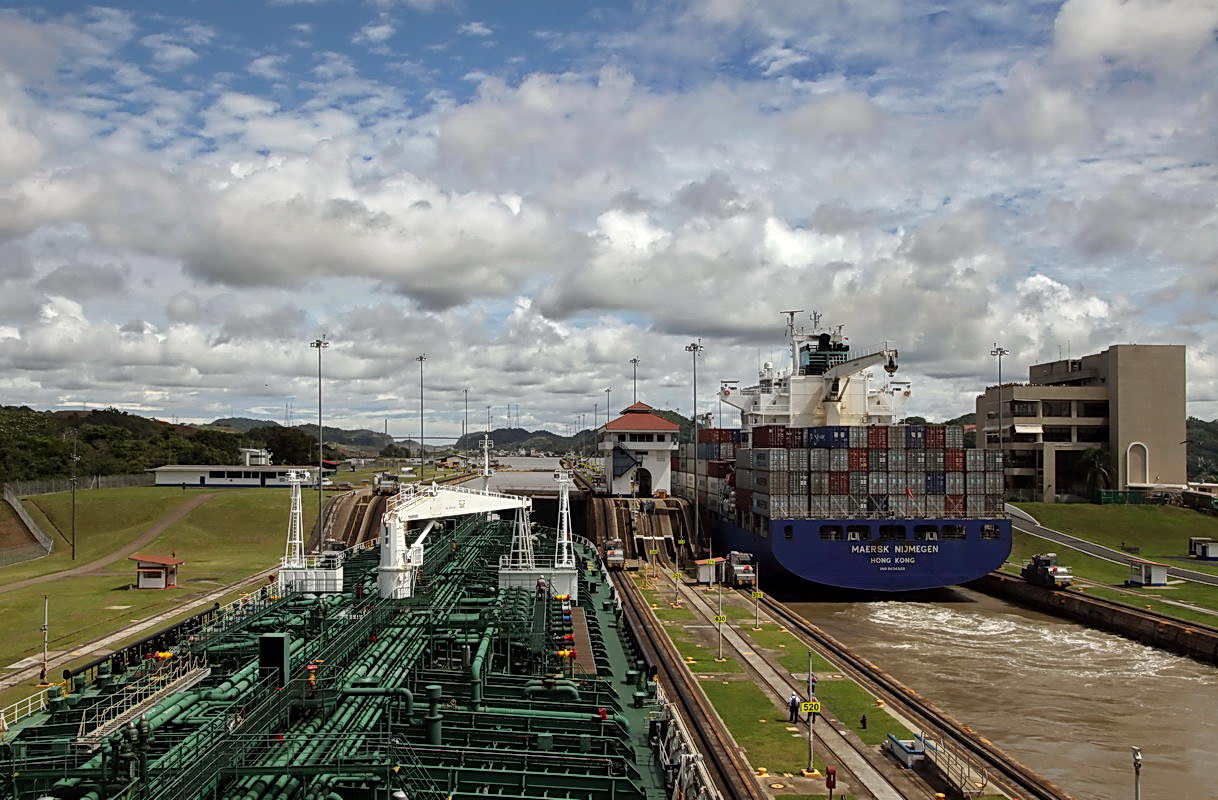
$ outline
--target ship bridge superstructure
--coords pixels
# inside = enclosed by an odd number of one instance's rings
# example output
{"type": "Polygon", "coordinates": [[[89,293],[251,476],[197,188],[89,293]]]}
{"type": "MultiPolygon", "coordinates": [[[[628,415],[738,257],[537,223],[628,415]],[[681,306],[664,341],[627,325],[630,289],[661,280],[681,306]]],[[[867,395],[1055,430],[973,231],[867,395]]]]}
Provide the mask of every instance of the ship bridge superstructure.
{"type": "Polygon", "coordinates": [[[898,350],[888,341],[853,349],[844,332],[844,326],[822,327],[820,313],[811,314],[812,326],[806,327],[795,324],[798,311],[787,312],[786,336],[790,355],[789,365],[780,368],[767,361],[760,367],[757,384],[739,389],[723,388],[719,396],[722,401],[740,410],[742,425],[746,429],[761,425],[802,426],[890,424],[894,416],[895,399],[908,394],[905,382],[891,382],[881,387],[872,387],[873,369],[879,367],[891,378],[897,371],[898,350]]]}

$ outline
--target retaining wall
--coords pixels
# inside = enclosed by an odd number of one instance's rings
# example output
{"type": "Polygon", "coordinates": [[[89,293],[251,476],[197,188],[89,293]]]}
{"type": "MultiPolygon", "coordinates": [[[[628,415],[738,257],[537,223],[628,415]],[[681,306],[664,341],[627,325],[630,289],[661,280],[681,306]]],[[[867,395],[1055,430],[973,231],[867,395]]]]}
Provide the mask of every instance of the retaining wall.
{"type": "Polygon", "coordinates": [[[1218,665],[1218,630],[1196,627],[1186,621],[1161,618],[1130,605],[1098,600],[1080,592],[1065,590],[1054,591],[1031,584],[1021,578],[997,573],[992,573],[966,585],[981,592],[1132,639],[1136,641],[1190,657],[1205,663],[1218,665]]]}

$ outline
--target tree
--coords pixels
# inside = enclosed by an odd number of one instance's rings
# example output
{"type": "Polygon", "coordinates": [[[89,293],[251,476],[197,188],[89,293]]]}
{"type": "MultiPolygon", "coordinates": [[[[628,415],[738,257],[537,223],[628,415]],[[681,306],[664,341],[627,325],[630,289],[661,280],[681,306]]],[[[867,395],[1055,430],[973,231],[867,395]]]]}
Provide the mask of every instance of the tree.
{"type": "MultiPolygon", "coordinates": [[[[316,445],[316,440],[310,438],[303,432],[295,428],[276,427],[268,429],[254,429],[258,431],[268,431],[264,439],[267,447],[272,453],[274,465],[303,465],[313,463],[315,454],[313,449],[316,445]]],[[[250,431],[248,435],[252,435],[255,431],[250,431]]]]}
{"type": "Polygon", "coordinates": [[[1093,495],[1101,490],[1110,488],[1112,484],[1115,468],[1110,452],[1106,447],[1098,446],[1087,449],[1080,455],[1079,465],[1084,477],[1089,493],[1093,495]]]}

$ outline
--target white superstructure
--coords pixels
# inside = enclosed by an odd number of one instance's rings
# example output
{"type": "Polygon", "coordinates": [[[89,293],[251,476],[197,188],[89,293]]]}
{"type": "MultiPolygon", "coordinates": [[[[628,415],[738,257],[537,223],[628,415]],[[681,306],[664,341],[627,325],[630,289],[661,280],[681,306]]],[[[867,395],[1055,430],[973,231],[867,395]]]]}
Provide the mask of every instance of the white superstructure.
{"type": "Polygon", "coordinates": [[[742,425],[745,429],[760,425],[799,427],[845,425],[889,424],[893,421],[895,400],[907,394],[907,383],[890,383],[882,388],[871,388],[871,367],[882,367],[890,377],[897,371],[897,349],[887,342],[857,349],[862,355],[854,355],[841,325],[830,330],[820,327],[820,314],[811,314],[812,326],[808,329],[795,325],[795,312],[783,312],[788,315],[787,338],[791,354],[788,368],[778,368],[766,361],[758,372],[758,384],[741,389],[723,388],[719,395],[722,401],[740,410],[742,425]]]}

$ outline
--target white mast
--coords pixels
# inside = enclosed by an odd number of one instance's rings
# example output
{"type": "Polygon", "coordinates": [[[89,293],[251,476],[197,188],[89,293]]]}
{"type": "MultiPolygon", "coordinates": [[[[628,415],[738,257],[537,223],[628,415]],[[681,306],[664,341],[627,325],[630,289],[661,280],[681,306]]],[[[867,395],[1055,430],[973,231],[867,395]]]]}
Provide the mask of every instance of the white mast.
{"type": "Polygon", "coordinates": [[[489,492],[489,486],[491,473],[489,465],[489,451],[491,443],[489,431],[484,435],[483,442],[483,459],[482,482],[482,491],[485,493],[489,492]]]}
{"type": "Polygon", "coordinates": [[[300,485],[309,478],[306,472],[292,470],[288,472],[287,479],[290,485],[290,512],[285,556],[281,566],[285,568],[301,568],[305,567],[302,516],[301,492],[300,485]]]}
{"type": "Polygon", "coordinates": [[[559,502],[558,525],[555,564],[555,568],[574,568],[576,564],[572,543],[572,530],[569,500],[569,491],[573,482],[570,472],[566,470],[556,470],[554,476],[559,488],[559,502]]]}
{"type": "Polygon", "coordinates": [[[515,528],[508,563],[508,567],[512,569],[535,569],[535,562],[531,534],[531,525],[528,507],[521,507],[516,510],[515,528]]]}

